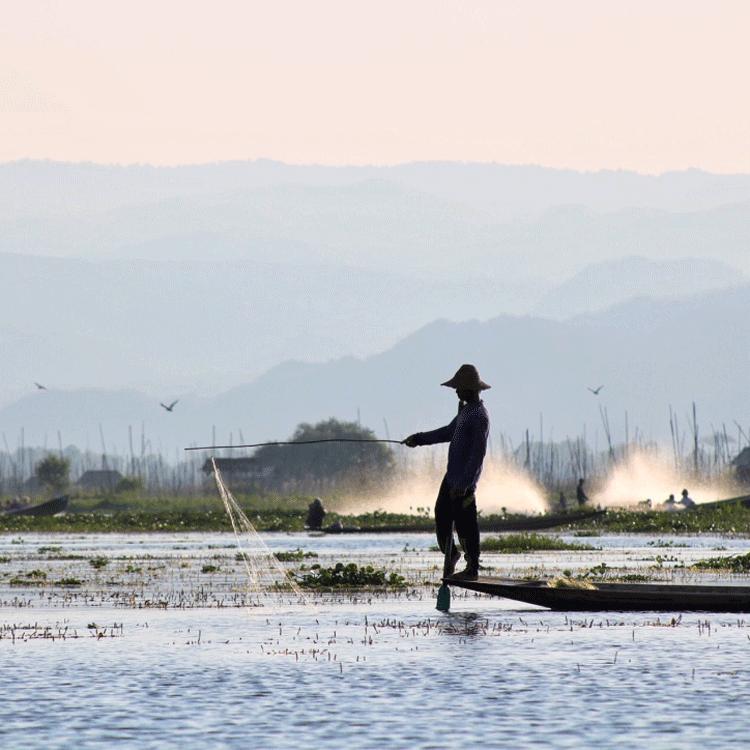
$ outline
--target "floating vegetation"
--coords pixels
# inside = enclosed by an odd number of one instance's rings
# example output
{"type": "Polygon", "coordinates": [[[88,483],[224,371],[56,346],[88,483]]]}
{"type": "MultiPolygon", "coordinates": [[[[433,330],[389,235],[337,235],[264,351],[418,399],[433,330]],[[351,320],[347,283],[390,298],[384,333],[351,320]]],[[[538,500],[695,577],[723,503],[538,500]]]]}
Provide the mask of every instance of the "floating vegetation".
{"type": "Polygon", "coordinates": [[[692,567],[698,569],[706,569],[728,571],[734,573],[746,573],[750,572],[750,553],[731,556],[722,556],[704,559],[696,562],[692,567]]]}
{"type": "Polygon", "coordinates": [[[209,574],[219,572],[220,568],[219,566],[211,564],[204,564],[201,569],[201,573],[205,574],[209,574]]]}
{"type": "Polygon", "coordinates": [[[89,559],[89,563],[94,569],[98,570],[103,568],[108,565],[108,558],[101,556],[89,559]]]}
{"type": "Polygon", "coordinates": [[[19,574],[11,579],[8,583],[12,586],[42,585],[46,582],[47,574],[45,571],[38,569],[33,569],[19,574]]]}
{"type": "Polygon", "coordinates": [[[11,562],[11,557],[9,556],[0,556],[0,564],[4,563],[8,563],[11,562]]]}
{"type": "Polygon", "coordinates": [[[727,504],[699,506],[693,509],[675,512],[618,510],[609,509],[607,513],[581,523],[585,528],[614,532],[678,534],[717,533],[750,533],[750,509],[739,502],[731,502],[727,504]]]}
{"type": "Polygon", "coordinates": [[[606,576],[610,569],[606,562],[603,562],[591,568],[583,574],[582,578],[590,578],[588,577],[600,578],[606,576]]]}
{"type": "MultiPolygon", "coordinates": [[[[296,562],[305,559],[314,558],[318,558],[318,553],[311,551],[305,551],[298,547],[297,549],[289,551],[281,551],[274,553],[276,558],[281,562],[296,562]]],[[[241,560],[243,556],[239,555],[237,556],[241,560]]]]}
{"type": "Polygon", "coordinates": [[[535,533],[527,534],[510,534],[494,537],[484,537],[481,542],[481,551],[486,552],[500,552],[508,554],[517,554],[535,551],[591,551],[597,548],[585,544],[569,543],[557,537],[535,533]]]}
{"type": "Polygon", "coordinates": [[[59,586],[68,587],[75,587],[82,586],[84,582],[74,577],[66,577],[59,580],[58,583],[59,586]]]}
{"type": "Polygon", "coordinates": [[[382,569],[377,569],[370,565],[364,566],[359,566],[354,563],[345,564],[339,563],[332,567],[321,567],[317,565],[312,566],[311,571],[298,578],[299,585],[303,588],[310,589],[356,589],[374,587],[385,587],[393,589],[401,589],[406,588],[407,582],[402,576],[394,572],[388,573],[382,569]]]}
{"type": "Polygon", "coordinates": [[[647,546],[666,548],[687,548],[689,545],[682,543],[678,543],[673,540],[668,540],[658,539],[647,542],[647,546]]]}

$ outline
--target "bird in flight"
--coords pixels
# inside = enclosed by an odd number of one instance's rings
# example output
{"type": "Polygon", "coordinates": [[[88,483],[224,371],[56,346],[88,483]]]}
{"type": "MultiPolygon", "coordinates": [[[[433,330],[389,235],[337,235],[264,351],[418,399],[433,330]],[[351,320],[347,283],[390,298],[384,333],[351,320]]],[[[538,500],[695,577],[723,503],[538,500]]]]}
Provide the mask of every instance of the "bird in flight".
{"type": "Polygon", "coordinates": [[[604,386],[602,385],[601,385],[596,388],[587,387],[587,389],[593,394],[597,396],[604,386]]]}
{"type": "Polygon", "coordinates": [[[34,385],[40,390],[47,390],[46,386],[38,382],[34,381],[34,385]]]}
{"type": "Polygon", "coordinates": [[[160,402],[160,404],[166,411],[171,412],[172,412],[175,406],[178,402],[180,400],[174,400],[169,405],[163,404],[165,403],[160,402]]]}

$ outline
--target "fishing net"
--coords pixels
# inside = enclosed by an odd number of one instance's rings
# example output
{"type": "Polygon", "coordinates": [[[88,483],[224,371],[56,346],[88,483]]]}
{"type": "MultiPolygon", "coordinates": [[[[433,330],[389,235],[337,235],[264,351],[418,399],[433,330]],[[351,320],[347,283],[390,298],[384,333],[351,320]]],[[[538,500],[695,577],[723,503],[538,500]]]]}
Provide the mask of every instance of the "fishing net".
{"type": "Polygon", "coordinates": [[[247,574],[250,603],[259,607],[268,596],[286,593],[292,595],[299,601],[304,601],[304,596],[299,587],[286,569],[264,542],[227,487],[213,458],[211,458],[214,480],[232,526],[236,540],[239,555],[243,561],[247,574]]]}

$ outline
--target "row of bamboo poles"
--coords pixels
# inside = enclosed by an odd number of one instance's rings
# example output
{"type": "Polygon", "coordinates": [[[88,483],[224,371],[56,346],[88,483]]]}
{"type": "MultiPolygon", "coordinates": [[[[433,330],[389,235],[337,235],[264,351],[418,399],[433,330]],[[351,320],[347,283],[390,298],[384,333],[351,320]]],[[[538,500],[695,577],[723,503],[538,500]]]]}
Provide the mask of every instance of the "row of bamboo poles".
{"type": "MultiPolygon", "coordinates": [[[[632,432],[626,411],[619,438],[615,435],[607,408],[600,407],[600,424],[592,436],[584,425],[580,435],[559,440],[545,439],[544,419],[540,416],[536,432],[528,428],[518,439],[506,434],[492,435],[488,450],[490,457],[522,470],[550,492],[569,486],[581,477],[595,482],[636,453],[670,461],[678,473],[688,478],[708,481],[729,475],[732,461],[742,448],[750,445],[750,432],[736,422],[731,427],[711,425],[705,435],[699,427],[696,404],[692,405],[687,417],[680,420],[676,411],[670,407],[668,416],[670,442],[665,446],[647,438],[637,427],[632,432]]],[[[202,471],[207,454],[186,453],[176,448],[171,455],[154,448],[142,429],[136,450],[132,427],[128,427],[127,450],[118,450],[116,446],[107,446],[100,427],[101,451],[82,450],[74,446],[63,447],[62,436],[57,433],[57,446],[25,446],[23,430],[14,449],[10,448],[5,433],[0,454],[0,495],[29,494],[24,493],[39,461],[52,452],[69,460],[72,483],[88,470],[110,470],[138,480],[144,492],[192,495],[206,491],[207,475],[202,471]]],[[[407,476],[414,468],[416,456],[405,450],[396,450],[395,474],[407,476]]],[[[443,456],[439,449],[428,456],[437,467],[443,456]]],[[[330,489],[319,481],[310,491],[330,489]]],[[[212,444],[217,444],[216,428],[212,432],[212,444]]],[[[222,455],[237,456],[237,452],[225,451],[222,455]]],[[[234,435],[230,433],[228,443],[233,444],[234,435]]]]}

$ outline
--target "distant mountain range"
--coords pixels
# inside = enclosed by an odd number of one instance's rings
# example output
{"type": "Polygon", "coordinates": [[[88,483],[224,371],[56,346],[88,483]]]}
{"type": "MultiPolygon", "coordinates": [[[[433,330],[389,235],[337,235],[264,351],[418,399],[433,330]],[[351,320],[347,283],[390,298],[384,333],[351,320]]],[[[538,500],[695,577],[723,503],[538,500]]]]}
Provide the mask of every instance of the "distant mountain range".
{"type": "Polygon", "coordinates": [[[703,292],[743,285],[749,280],[733,266],[716,261],[696,258],[687,258],[670,261],[654,261],[641,257],[626,257],[590,265],[545,294],[533,310],[536,315],[558,319],[564,319],[609,308],[631,299],[639,297],[667,300],[693,296],[703,292]]]}
{"type": "Polygon", "coordinates": [[[197,392],[209,395],[258,376],[276,364],[290,359],[319,363],[349,355],[366,357],[389,348],[415,330],[436,320],[494,319],[500,313],[530,313],[559,319],[621,303],[640,293],[662,298],[694,293],[742,281],[738,271],[714,261],[687,261],[661,264],[634,257],[586,269],[558,287],[535,283],[509,285],[487,277],[440,279],[333,265],[283,264],[270,261],[164,262],[46,258],[0,254],[0,343],[3,353],[0,406],[27,391],[35,380],[63,390],[85,386],[138,389],[164,398],[175,393],[197,392]]]}
{"type": "MultiPolygon", "coordinates": [[[[713,290],[743,285],[750,265],[750,175],[715,175],[693,170],[654,177],[622,172],[581,173],[537,167],[447,163],[419,163],[388,167],[290,166],[266,160],[170,168],[126,167],[27,161],[0,166],[0,406],[16,400],[37,380],[54,389],[94,388],[139,391],[158,398],[194,394],[209,398],[237,384],[251,382],[282,362],[323,363],[349,356],[365,362],[435,321],[517,321],[508,327],[533,326],[523,315],[562,321],[592,313],[607,319],[607,309],[638,297],[670,303],[713,290]]],[[[576,370],[573,352],[566,352],[556,365],[561,370],[576,370]]]]}
{"type": "Polygon", "coordinates": [[[493,434],[520,440],[524,430],[559,439],[587,430],[588,437],[603,446],[598,406],[607,407],[616,439],[624,437],[624,413],[628,411],[630,431],[662,438],[668,431],[667,412],[670,404],[684,417],[695,399],[704,435],[726,422],[750,423],[750,408],[746,396],[746,374],[750,367],[750,285],[680,300],[633,300],[609,310],[562,322],[530,317],[501,316],[484,322],[436,322],[420,329],[383,353],[361,359],[349,357],[320,364],[290,362],[274,367],[259,378],[208,399],[184,397],[171,415],[160,408],[156,400],[133,392],[79,390],[35,392],[0,410],[0,424],[6,437],[13,443],[23,427],[26,444],[55,443],[58,429],[64,442],[97,448],[101,424],[109,450],[126,448],[128,424],[133,427],[137,445],[142,425],[152,447],[177,456],[178,447],[211,442],[213,428],[220,442],[274,438],[285,438],[300,421],[314,421],[332,416],[351,419],[359,414],[363,423],[396,437],[446,422],[455,411],[455,395],[438,385],[464,361],[475,362],[493,387],[485,396],[493,417],[493,434]],[[586,388],[604,384],[600,396],[593,396],[586,388]]]}
{"type": "Polygon", "coordinates": [[[498,282],[556,282],[588,264],[635,254],[653,259],[709,258],[748,268],[746,248],[750,233],[750,175],[713,175],[693,170],[654,177],[622,172],[581,173],[532,167],[430,163],[378,168],[294,167],[271,162],[252,162],[172,168],[127,167],[22,162],[0,165],[0,252],[53,256],[166,260],[227,260],[334,265],[452,280],[486,276],[498,282]]]}
{"type": "Polygon", "coordinates": [[[29,160],[0,164],[0,220],[28,216],[74,216],[84,211],[105,212],[119,207],[262,189],[281,186],[301,188],[324,186],[335,189],[365,182],[383,182],[491,213],[500,221],[535,216],[559,205],[581,205],[603,213],[638,207],[671,212],[701,211],[750,201],[750,174],[720,175],[693,169],[653,176],[618,170],[582,172],[529,165],[459,162],[417,162],[391,166],[348,166],[292,165],[262,159],[175,167],[126,166],[29,160]]]}

